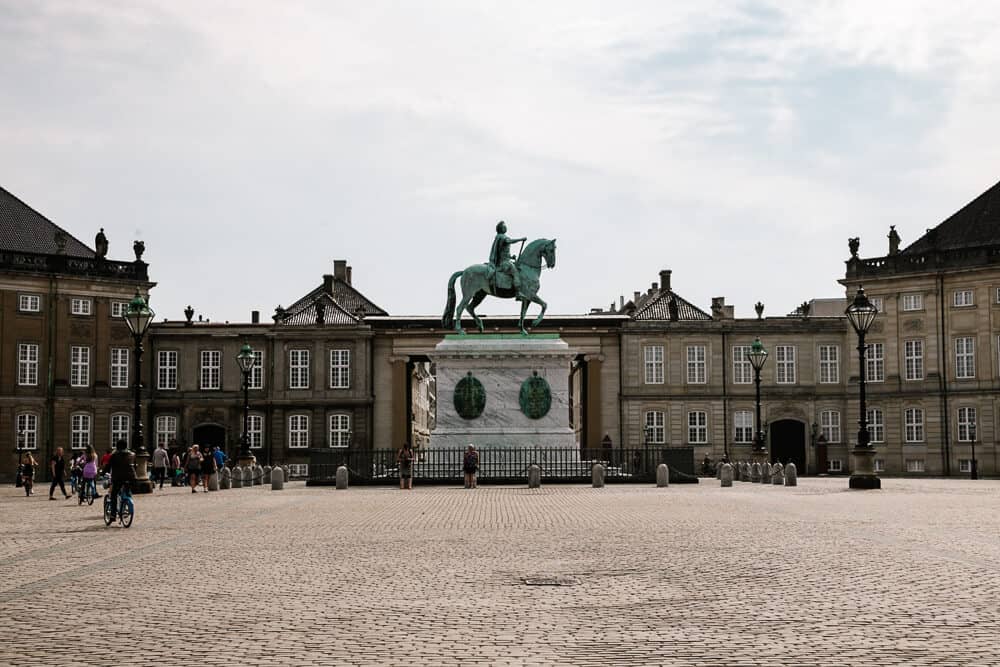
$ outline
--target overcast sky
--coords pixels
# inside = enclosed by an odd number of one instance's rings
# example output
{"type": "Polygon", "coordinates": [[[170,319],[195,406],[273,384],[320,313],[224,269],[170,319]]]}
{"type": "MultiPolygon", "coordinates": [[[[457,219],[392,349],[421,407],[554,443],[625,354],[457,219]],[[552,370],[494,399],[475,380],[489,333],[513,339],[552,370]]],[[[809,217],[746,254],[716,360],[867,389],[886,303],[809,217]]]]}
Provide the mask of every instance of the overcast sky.
{"type": "MultiPolygon", "coordinates": [[[[580,313],[651,285],[661,268],[672,268],[675,291],[707,311],[712,296],[725,296],[740,316],[751,316],[754,301],[765,301],[768,315],[784,314],[807,298],[841,295],[848,236],[861,236],[861,256],[885,255],[889,225],[895,224],[906,245],[1000,179],[1000,2],[841,2],[510,2],[181,2],[177,0],[109,2],[0,0],[0,183],[92,247],[94,234],[104,226],[113,258],[132,259],[132,239],[145,239],[158,316],[180,319],[186,303],[213,320],[247,321],[253,308],[269,314],[311,290],[341,257],[353,265],[354,285],[391,314],[440,314],[450,273],[487,259],[497,219],[507,220],[512,236],[558,238],[557,266],[543,274],[540,294],[554,313],[580,313]]],[[[511,312],[511,302],[486,301],[483,313],[511,312]]]]}

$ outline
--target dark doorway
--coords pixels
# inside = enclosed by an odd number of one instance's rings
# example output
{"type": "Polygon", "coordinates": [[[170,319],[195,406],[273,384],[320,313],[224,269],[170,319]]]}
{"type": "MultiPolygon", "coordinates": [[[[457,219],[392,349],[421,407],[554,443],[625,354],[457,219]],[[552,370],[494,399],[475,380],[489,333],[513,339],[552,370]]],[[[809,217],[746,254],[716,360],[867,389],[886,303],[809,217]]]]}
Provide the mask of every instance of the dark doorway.
{"type": "Polygon", "coordinates": [[[805,425],[801,422],[793,420],[779,420],[770,424],[771,461],[785,464],[790,461],[795,463],[796,467],[800,474],[806,474],[805,425]]]}
{"type": "Polygon", "coordinates": [[[192,444],[197,444],[203,452],[207,446],[209,448],[217,446],[224,451],[226,443],[226,431],[224,427],[213,424],[207,424],[194,427],[192,444]]]}

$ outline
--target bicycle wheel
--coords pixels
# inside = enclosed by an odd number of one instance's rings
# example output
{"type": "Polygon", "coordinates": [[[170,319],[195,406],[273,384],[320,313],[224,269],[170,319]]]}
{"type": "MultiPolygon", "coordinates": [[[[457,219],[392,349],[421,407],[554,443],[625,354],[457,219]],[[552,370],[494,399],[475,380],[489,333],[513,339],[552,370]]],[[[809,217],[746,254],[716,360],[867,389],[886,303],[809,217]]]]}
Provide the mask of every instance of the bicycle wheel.
{"type": "MultiPolygon", "coordinates": [[[[110,526],[114,519],[113,514],[111,501],[110,494],[106,494],[104,500],[104,507],[103,516],[106,526],[110,526]]],[[[92,498],[91,501],[92,504],[92,498]]]]}
{"type": "Polygon", "coordinates": [[[87,501],[88,505],[92,505],[93,504],[95,499],[95,495],[93,489],[88,488],[86,493],[87,495],[87,501]]]}
{"type": "Polygon", "coordinates": [[[126,528],[130,527],[132,523],[134,515],[134,506],[130,498],[123,498],[120,507],[120,515],[119,519],[122,525],[126,528]]]}

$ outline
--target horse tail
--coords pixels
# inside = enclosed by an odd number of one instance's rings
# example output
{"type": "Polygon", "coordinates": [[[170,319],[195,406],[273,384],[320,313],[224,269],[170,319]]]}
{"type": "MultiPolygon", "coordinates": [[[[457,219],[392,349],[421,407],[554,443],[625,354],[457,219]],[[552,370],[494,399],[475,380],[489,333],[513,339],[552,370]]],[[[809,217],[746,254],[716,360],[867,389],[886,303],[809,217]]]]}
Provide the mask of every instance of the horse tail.
{"type": "Polygon", "coordinates": [[[455,281],[462,275],[464,271],[456,271],[450,278],[448,285],[448,294],[446,306],[442,318],[442,326],[447,329],[453,328],[454,322],[456,303],[455,281]]]}

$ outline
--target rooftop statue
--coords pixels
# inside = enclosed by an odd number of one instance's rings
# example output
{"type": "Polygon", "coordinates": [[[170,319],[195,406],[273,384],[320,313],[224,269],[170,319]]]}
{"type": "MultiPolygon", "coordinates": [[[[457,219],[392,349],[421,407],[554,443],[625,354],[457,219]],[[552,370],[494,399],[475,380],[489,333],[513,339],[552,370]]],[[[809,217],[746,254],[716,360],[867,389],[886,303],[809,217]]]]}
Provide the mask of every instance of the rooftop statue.
{"type": "Polygon", "coordinates": [[[537,296],[543,260],[546,267],[551,268],[555,266],[555,239],[537,239],[524,247],[525,238],[512,239],[508,237],[506,224],[501,221],[496,226],[496,234],[491,249],[488,263],[473,265],[452,275],[448,285],[448,300],[442,319],[443,326],[464,334],[461,324],[462,313],[467,310],[472,316],[480,332],[484,331],[484,325],[480,317],[475,313],[475,309],[488,295],[500,298],[514,298],[522,303],[519,324],[522,335],[527,335],[524,322],[529,303],[535,303],[541,306],[541,311],[531,326],[536,328],[543,319],[548,304],[537,296]],[[456,309],[455,281],[461,277],[462,298],[456,309]],[[511,255],[511,245],[520,242],[524,250],[516,258],[511,255]]]}

